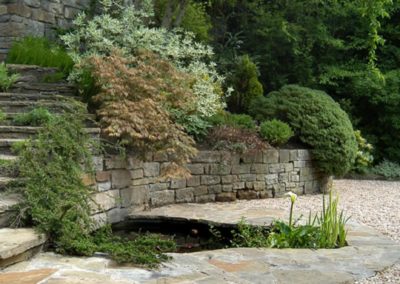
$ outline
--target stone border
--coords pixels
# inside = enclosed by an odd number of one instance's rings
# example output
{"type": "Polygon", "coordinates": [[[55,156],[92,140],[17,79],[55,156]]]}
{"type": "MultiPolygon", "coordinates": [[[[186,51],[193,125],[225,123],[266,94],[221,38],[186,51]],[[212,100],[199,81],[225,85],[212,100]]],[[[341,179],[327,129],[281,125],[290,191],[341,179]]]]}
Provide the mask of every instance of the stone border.
{"type": "Polygon", "coordinates": [[[245,154],[236,154],[224,151],[199,151],[198,155],[187,164],[192,176],[186,179],[171,179],[167,180],[161,177],[162,170],[171,163],[166,155],[150,154],[143,160],[131,154],[124,158],[117,156],[112,156],[105,159],[99,157],[95,159],[96,169],[95,177],[88,175],[84,177],[84,183],[93,187],[96,192],[93,196],[93,213],[97,219],[108,220],[112,223],[121,221],[129,211],[138,211],[149,208],[153,208],[171,204],[184,203],[229,202],[239,199],[254,199],[280,197],[289,190],[298,194],[310,194],[325,191],[329,183],[329,178],[318,170],[314,165],[310,152],[304,149],[289,150],[285,149],[270,149],[268,150],[245,154]]]}

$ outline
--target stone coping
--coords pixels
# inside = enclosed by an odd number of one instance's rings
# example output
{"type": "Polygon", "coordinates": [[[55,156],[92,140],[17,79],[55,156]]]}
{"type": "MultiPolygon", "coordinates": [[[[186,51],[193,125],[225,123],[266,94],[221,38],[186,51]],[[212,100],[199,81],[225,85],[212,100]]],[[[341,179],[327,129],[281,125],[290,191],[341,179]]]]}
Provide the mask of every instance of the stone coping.
{"type": "MultiPolygon", "coordinates": [[[[30,272],[33,276],[44,274],[42,283],[105,283],[236,283],[240,284],[255,283],[350,283],[372,276],[376,273],[400,261],[400,245],[381,235],[369,227],[352,222],[348,226],[348,238],[349,246],[338,249],[321,249],[317,250],[301,249],[234,248],[183,254],[171,253],[172,260],[163,264],[159,269],[153,270],[142,269],[130,266],[117,266],[112,261],[105,258],[96,257],[84,258],[63,256],[52,253],[42,253],[30,261],[21,263],[8,268],[0,276],[0,281],[22,277],[28,277],[30,272]]],[[[273,219],[281,218],[286,219],[282,210],[246,209],[242,202],[238,203],[186,204],[172,205],[143,212],[131,214],[131,218],[174,218],[189,219],[226,224],[234,224],[243,216],[252,224],[264,224],[273,219]]]]}

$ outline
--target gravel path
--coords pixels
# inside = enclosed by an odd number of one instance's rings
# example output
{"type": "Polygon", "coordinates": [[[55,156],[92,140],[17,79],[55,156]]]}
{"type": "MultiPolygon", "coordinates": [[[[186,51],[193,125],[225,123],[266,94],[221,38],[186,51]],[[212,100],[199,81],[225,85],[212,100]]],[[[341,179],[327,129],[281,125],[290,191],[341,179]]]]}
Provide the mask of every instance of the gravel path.
{"type": "MultiPolygon", "coordinates": [[[[376,229],[383,234],[400,243],[400,182],[374,181],[342,180],[334,180],[334,188],[339,194],[340,198],[339,205],[351,219],[365,224],[376,229]]],[[[316,211],[321,210],[322,206],[322,200],[321,195],[313,195],[311,196],[299,196],[295,206],[295,212],[308,215],[309,210],[316,211]]],[[[374,283],[400,283],[400,263],[389,269],[370,278],[357,283],[367,284],[374,283]]],[[[264,200],[255,200],[251,205],[271,208],[288,209],[289,203],[287,199],[266,199],[264,200]]]]}

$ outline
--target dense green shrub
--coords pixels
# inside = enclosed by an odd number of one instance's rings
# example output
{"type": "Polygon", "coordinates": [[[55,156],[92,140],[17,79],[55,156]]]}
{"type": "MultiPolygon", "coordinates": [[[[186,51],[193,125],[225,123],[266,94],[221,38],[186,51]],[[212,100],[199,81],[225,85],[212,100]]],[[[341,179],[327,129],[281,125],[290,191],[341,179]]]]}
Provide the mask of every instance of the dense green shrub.
{"type": "Polygon", "coordinates": [[[265,121],[260,125],[260,134],[262,138],[266,139],[269,143],[273,145],[278,146],[282,145],[288,142],[290,138],[294,135],[293,131],[287,123],[274,119],[273,120],[265,121]]]}
{"type": "Polygon", "coordinates": [[[10,75],[8,72],[7,67],[5,64],[6,63],[0,63],[0,91],[7,91],[16,81],[19,77],[19,75],[18,74],[14,74],[10,75]]]}
{"type": "Polygon", "coordinates": [[[372,172],[378,175],[380,175],[390,180],[396,179],[400,179],[400,165],[397,163],[386,160],[383,160],[382,162],[375,166],[372,170],[372,172]]]}
{"type": "Polygon", "coordinates": [[[275,92],[270,93],[267,97],[262,97],[253,101],[250,110],[251,114],[258,120],[266,120],[276,118],[286,122],[291,126],[295,133],[302,142],[310,146],[314,157],[318,163],[319,168],[328,174],[339,175],[343,175],[351,169],[357,152],[357,143],[354,135],[354,131],[348,116],[333,99],[324,92],[294,85],[288,85],[275,92]]]}
{"type": "Polygon", "coordinates": [[[247,54],[238,58],[233,67],[231,73],[228,77],[227,81],[227,85],[233,87],[233,91],[228,98],[227,102],[229,110],[233,112],[238,113],[246,112],[252,99],[259,96],[263,96],[263,88],[261,84],[258,80],[258,71],[256,66],[247,54]]]}
{"type": "Polygon", "coordinates": [[[36,65],[44,67],[56,67],[65,74],[67,74],[71,71],[74,64],[71,58],[66,52],[63,48],[56,44],[49,41],[48,39],[39,37],[26,37],[16,42],[14,42],[8,54],[7,59],[7,63],[23,64],[27,64],[36,65]]]}
{"type": "Polygon", "coordinates": [[[39,126],[43,124],[48,123],[53,117],[53,115],[46,109],[41,107],[33,109],[29,112],[25,113],[21,113],[15,116],[13,119],[14,124],[18,125],[29,126],[39,126]]]}
{"type": "Polygon", "coordinates": [[[217,126],[227,126],[246,129],[255,129],[256,126],[254,121],[252,117],[248,115],[244,114],[232,114],[228,112],[221,112],[209,118],[209,121],[212,125],[217,126]]]}

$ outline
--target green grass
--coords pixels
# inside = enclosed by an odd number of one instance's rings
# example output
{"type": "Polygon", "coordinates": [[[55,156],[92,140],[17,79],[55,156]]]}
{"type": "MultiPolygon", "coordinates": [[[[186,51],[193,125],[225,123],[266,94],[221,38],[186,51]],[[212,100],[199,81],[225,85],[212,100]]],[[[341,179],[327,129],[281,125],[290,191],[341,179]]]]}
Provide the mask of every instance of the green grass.
{"type": "Polygon", "coordinates": [[[11,48],[7,57],[7,63],[36,65],[44,67],[55,67],[59,68],[60,72],[67,74],[71,71],[74,64],[71,58],[62,47],[52,42],[45,38],[39,37],[26,37],[21,40],[14,42],[11,48]]]}
{"type": "Polygon", "coordinates": [[[34,109],[27,113],[21,113],[17,115],[13,118],[13,122],[15,125],[24,126],[40,126],[48,122],[52,119],[53,119],[53,115],[46,109],[41,107],[34,109]]]}

